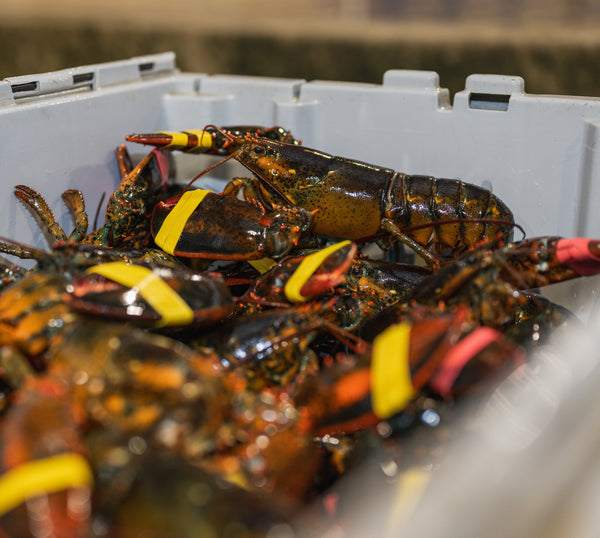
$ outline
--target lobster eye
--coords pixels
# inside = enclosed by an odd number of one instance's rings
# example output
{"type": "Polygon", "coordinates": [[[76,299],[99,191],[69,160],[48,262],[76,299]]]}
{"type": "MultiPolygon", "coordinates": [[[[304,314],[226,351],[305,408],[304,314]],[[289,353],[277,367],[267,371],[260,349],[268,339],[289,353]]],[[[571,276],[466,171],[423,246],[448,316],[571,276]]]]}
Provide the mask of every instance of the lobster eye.
{"type": "Polygon", "coordinates": [[[253,149],[254,153],[259,154],[265,153],[264,152],[264,148],[261,146],[255,146],[253,149]]]}

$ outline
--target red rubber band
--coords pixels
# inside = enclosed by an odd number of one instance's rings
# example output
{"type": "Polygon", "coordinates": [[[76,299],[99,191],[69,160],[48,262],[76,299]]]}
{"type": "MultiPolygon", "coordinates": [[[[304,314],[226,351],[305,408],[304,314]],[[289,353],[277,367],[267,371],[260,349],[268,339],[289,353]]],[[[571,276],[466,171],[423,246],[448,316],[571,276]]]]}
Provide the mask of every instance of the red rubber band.
{"type": "Polygon", "coordinates": [[[163,190],[167,190],[167,184],[169,173],[169,161],[164,152],[155,149],[151,151],[155,154],[155,157],[158,165],[161,178],[161,181],[163,190]]]}
{"type": "Polygon", "coordinates": [[[558,261],[562,264],[572,269],[582,276],[590,276],[600,273],[600,258],[590,253],[589,248],[590,239],[578,237],[580,238],[564,239],[558,240],[556,247],[556,253],[558,261]]]}
{"type": "Polygon", "coordinates": [[[449,395],[453,384],[464,367],[470,360],[491,343],[499,340],[503,336],[497,331],[488,327],[479,327],[450,349],[440,367],[430,383],[431,388],[441,395],[445,397],[449,395]]]}

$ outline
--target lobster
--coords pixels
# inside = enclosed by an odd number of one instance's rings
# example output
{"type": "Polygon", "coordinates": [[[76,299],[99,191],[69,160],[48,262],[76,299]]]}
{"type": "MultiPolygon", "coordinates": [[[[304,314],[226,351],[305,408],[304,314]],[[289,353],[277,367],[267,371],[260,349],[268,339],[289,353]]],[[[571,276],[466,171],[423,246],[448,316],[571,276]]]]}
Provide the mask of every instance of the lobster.
{"type": "Polygon", "coordinates": [[[505,317],[503,313],[506,307],[510,310],[518,299],[518,291],[531,289],[584,276],[600,273],[600,241],[583,238],[565,238],[546,236],[514,242],[493,249],[484,244],[444,267],[423,282],[413,290],[410,300],[422,304],[434,305],[442,301],[446,303],[471,301],[481,307],[481,321],[500,324],[505,317]]]}
{"type": "MultiPolygon", "coordinates": [[[[407,245],[434,267],[438,267],[440,259],[455,258],[470,247],[487,238],[494,238],[499,234],[507,241],[512,240],[514,221],[512,212],[502,201],[486,189],[457,180],[407,174],[355,160],[330,155],[315,149],[252,136],[239,137],[223,131],[222,135],[229,139],[228,156],[220,162],[234,158],[252,172],[256,178],[235,178],[224,189],[225,195],[243,189],[245,198],[259,200],[263,203],[273,205],[296,205],[315,212],[313,229],[316,234],[342,239],[359,240],[382,234],[407,245]]],[[[136,141],[136,136],[130,135],[127,140],[136,141]]],[[[195,180],[217,164],[197,175],[195,180]]]]}
{"type": "Polygon", "coordinates": [[[262,275],[255,279],[247,291],[240,299],[240,303],[249,303],[279,306],[291,303],[300,303],[333,290],[338,295],[346,294],[355,296],[362,295],[382,304],[389,305],[398,300],[431,272],[428,269],[420,266],[387,262],[356,255],[357,245],[349,241],[343,241],[315,251],[302,251],[300,256],[288,256],[265,270],[262,275]]]}

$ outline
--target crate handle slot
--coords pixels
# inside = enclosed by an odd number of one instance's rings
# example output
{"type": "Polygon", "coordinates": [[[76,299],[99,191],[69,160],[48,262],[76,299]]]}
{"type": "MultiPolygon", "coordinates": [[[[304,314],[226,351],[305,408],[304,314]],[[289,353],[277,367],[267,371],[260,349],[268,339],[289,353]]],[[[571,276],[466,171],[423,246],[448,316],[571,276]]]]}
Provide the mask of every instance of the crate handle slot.
{"type": "Polygon", "coordinates": [[[72,78],[73,78],[73,83],[74,85],[87,82],[92,82],[94,78],[94,74],[93,72],[90,72],[86,73],[74,74],[72,78]]]}
{"type": "Polygon", "coordinates": [[[507,111],[509,106],[510,94],[477,93],[473,92],[469,96],[469,107],[473,109],[507,111]]]}
{"type": "Polygon", "coordinates": [[[16,84],[12,84],[11,87],[13,94],[15,93],[22,92],[37,91],[39,87],[39,83],[36,81],[31,81],[33,82],[28,82],[16,84]]]}
{"type": "Polygon", "coordinates": [[[140,63],[138,67],[140,72],[152,71],[154,68],[154,62],[148,62],[146,63],[140,63]]]}

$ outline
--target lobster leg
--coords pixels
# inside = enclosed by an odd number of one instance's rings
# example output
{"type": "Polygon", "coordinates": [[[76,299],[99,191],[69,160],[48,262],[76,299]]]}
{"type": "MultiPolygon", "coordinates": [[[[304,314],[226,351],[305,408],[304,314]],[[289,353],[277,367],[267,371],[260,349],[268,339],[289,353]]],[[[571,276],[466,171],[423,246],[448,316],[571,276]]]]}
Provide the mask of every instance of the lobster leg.
{"type": "Polygon", "coordinates": [[[56,220],[50,208],[44,198],[32,188],[22,185],[16,185],[14,191],[15,195],[31,209],[40,219],[54,239],[59,240],[67,240],[67,235],[56,220]]]}
{"type": "Polygon", "coordinates": [[[402,232],[402,231],[394,222],[387,218],[383,218],[381,222],[381,229],[391,235],[396,239],[410,248],[418,255],[433,269],[439,269],[440,265],[440,260],[424,246],[423,246],[402,232]]]}
{"type": "Polygon", "coordinates": [[[118,147],[117,147],[115,151],[120,174],[122,181],[130,175],[134,168],[133,164],[130,157],[129,152],[124,144],[118,147]]]}
{"type": "MultiPolygon", "coordinates": [[[[278,197],[276,202],[262,186],[259,180],[253,177],[235,177],[229,181],[223,190],[224,196],[237,196],[241,194],[242,198],[247,201],[252,202],[271,209],[281,204],[281,198],[287,200],[282,193],[278,193],[278,197]]],[[[292,206],[296,205],[291,202],[288,203],[292,206]]]]}
{"type": "Polygon", "coordinates": [[[22,259],[33,259],[38,260],[46,256],[46,252],[22,244],[5,241],[0,241],[0,252],[10,255],[12,255],[22,259]]]}
{"type": "Polygon", "coordinates": [[[69,189],[62,194],[62,199],[72,215],[75,223],[75,228],[70,234],[68,239],[74,241],[80,241],[87,234],[88,228],[88,216],[85,207],[85,203],[81,191],[73,189],[69,189]]]}

